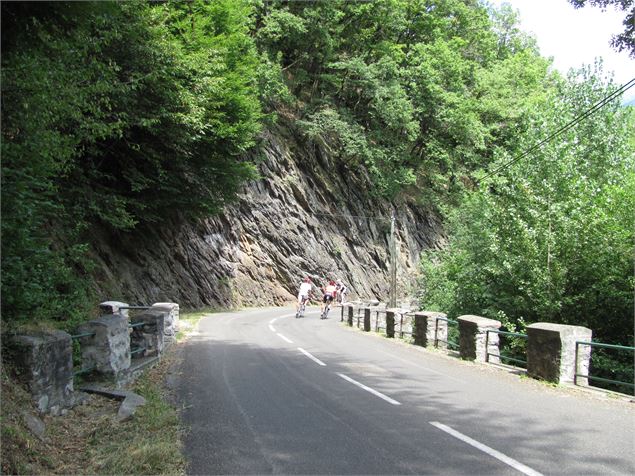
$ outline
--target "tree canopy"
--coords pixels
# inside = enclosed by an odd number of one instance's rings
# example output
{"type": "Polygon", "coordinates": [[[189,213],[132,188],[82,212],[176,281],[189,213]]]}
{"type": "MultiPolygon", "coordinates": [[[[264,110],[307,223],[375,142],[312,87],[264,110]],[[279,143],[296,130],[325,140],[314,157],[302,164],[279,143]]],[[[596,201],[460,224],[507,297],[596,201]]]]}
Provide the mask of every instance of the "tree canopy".
{"type": "Polygon", "coordinates": [[[516,13],[507,5],[495,10],[479,0],[400,0],[304,2],[273,0],[198,0],[190,2],[2,2],[2,317],[5,322],[24,319],[75,319],[89,304],[91,230],[96,227],[113,234],[127,233],[168,218],[195,219],[219,213],[246,181],[256,177],[257,136],[281,111],[297,120],[287,125],[310,146],[327,152],[342,173],[369,173],[374,192],[397,204],[404,199],[444,213],[448,222],[449,247],[425,260],[424,304],[452,313],[472,312],[494,317],[503,313],[512,323],[540,319],[589,325],[605,337],[632,336],[624,326],[632,305],[633,109],[609,106],[499,174],[484,178],[616,89],[599,71],[588,70],[563,79],[540,54],[533,38],[519,30],[516,13]]]}
{"type": "Polygon", "coordinates": [[[80,257],[87,241],[86,229],[96,223],[113,230],[126,230],[175,215],[195,217],[217,212],[233,197],[242,181],[255,176],[255,167],[245,158],[261,126],[256,72],[258,55],[248,29],[247,3],[227,2],[152,5],[140,2],[2,2],[2,220],[3,254],[2,259],[3,317],[27,315],[32,312],[51,318],[66,313],[82,286],[80,257]]]}

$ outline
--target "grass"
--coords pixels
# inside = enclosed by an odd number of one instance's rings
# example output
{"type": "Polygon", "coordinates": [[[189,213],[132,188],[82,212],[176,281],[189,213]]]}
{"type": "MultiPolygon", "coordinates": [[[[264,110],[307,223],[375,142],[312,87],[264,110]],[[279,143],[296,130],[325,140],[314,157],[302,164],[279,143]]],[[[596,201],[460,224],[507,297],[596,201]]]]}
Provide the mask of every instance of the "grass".
{"type": "Polygon", "coordinates": [[[213,308],[207,308],[202,310],[188,311],[181,313],[179,318],[181,330],[179,330],[176,335],[177,342],[180,342],[186,338],[188,334],[194,331],[198,323],[202,318],[215,313],[223,312],[225,310],[213,308]]]}
{"type": "Polygon", "coordinates": [[[165,474],[176,475],[185,474],[185,460],[181,453],[180,430],[178,416],[175,410],[168,402],[169,398],[163,385],[168,365],[164,358],[160,365],[146,372],[133,386],[132,390],[146,399],[146,404],[140,407],[132,420],[120,424],[110,419],[96,429],[90,436],[90,447],[91,459],[97,463],[96,474],[165,474]]]}
{"type": "Polygon", "coordinates": [[[2,474],[156,474],[185,475],[185,460],[181,453],[180,430],[178,417],[175,408],[168,403],[170,399],[163,384],[164,378],[172,359],[168,355],[159,365],[145,372],[131,389],[146,398],[147,404],[140,407],[132,420],[118,423],[116,417],[120,402],[91,394],[86,404],[76,407],[62,417],[39,416],[46,428],[40,440],[26,425],[25,414],[38,415],[35,407],[28,394],[3,366],[2,375],[1,439],[2,474]]]}

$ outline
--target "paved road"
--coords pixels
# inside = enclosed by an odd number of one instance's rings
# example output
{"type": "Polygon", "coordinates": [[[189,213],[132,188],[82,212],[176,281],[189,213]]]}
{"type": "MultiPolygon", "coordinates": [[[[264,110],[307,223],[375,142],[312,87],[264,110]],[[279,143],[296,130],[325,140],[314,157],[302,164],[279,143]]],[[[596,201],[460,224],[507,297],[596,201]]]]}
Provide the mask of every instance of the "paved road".
{"type": "Polygon", "coordinates": [[[584,392],[555,388],[499,370],[449,357],[435,351],[418,348],[342,326],[337,308],[327,320],[320,320],[316,310],[309,310],[305,319],[295,319],[291,310],[277,308],[210,315],[199,323],[199,333],[186,342],[177,385],[182,420],[189,430],[185,438],[185,449],[189,462],[188,474],[458,474],[462,475],[553,474],[588,475],[635,474],[635,403],[591,396],[584,392]]]}

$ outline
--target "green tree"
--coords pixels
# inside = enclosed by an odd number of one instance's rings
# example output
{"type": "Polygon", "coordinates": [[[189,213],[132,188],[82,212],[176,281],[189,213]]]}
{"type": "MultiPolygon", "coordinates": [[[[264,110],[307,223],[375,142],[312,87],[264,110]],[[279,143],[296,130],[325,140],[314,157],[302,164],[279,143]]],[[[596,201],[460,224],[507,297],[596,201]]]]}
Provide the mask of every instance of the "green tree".
{"type": "Polygon", "coordinates": [[[247,151],[254,145],[261,121],[257,75],[260,61],[249,33],[250,11],[246,2],[208,2],[153,4],[138,2],[3,2],[2,14],[2,312],[5,322],[22,318],[62,318],[86,301],[86,265],[83,255],[91,239],[88,229],[97,225],[111,231],[130,230],[164,218],[179,216],[189,218],[217,212],[234,197],[242,182],[255,176],[255,166],[247,158],[247,151]]]}
{"type": "MultiPolygon", "coordinates": [[[[633,344],[633,243],[635,239],[634,207],[635,203],[635,150],[632,143],[633,117],[632,108],[622,108],[614,101],[576,127],[568,130],[521,161],[509,163],[509,155],[501,156],[500,163],[509,165],[500,174],[489,178],[474,192],[466,194],[460,207],[450,212],[450,246],[440,254],[430,253],[424,259],[424,305],[434,306],[453,315],[473,313],[495,318],[502,312],[512,323],[544,321],[586,326],[592,328],[597,339],[612,342],[633,344]]],[[[613,90],[587,68],[560,85],[519,144],[518,153],[525,150],[585,111],[613,90]]]]}
{"type": "Polygon", "coordinates": [[[514,28],[516,20],[511,9],[489,12],[477,1],[416,1],[383,0],[374,2],[265,2],[258,9],[258,42],[271,58],[280,58],[282,70],[296,98],[300,129],[315,143],[329,150],[345,168],[363,167],[370,172],[379,193],[392,198],[403,192],[417,196],[427,192],[427,199],[447,195],[448,190],[460,189],[474,171],[491,161],[493,148],[506,146],[526,124],[525,113],[543,96],[548,84],[547,61],[539,57],[534,43],[514,28]]]}

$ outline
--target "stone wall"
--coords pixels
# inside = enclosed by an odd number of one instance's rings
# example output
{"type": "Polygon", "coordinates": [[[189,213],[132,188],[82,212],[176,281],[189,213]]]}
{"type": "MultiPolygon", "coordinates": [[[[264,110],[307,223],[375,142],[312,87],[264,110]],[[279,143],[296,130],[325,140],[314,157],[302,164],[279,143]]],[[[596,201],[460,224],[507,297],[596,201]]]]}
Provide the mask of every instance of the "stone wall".
{"type": "Polygon", "coordinates": [[[3,336],[3,358],[12,362],[19,378],[31,394],[38,411],[55,415],[62,413],[84,399],[86,394],[74,391],[75,375],[81,373],[89,380],[95,377],[100,380],[106,379],[116,385],[120,385],[133,379],[138,369],[133,368],[131,356],[133,346],[143,348],[143,356],[158,358],[164,350],[165,320],[175,308],[174,306],[153,307],[136,316],[134,325],[130,323],[128,315],[124,315],[126,304],[110,302],[100,305],[101,310],[109,313],[81,325],[74,336],[62,331],[38,331],[16,335],[10,334],[3,336]],[[73,360],[73,339],[80,343],[81,362],[75,368],[73,360]]]}
{"type": "Polygon", "coordinates": [[[31,394],[38,411],[55,415],[62,413],[65,409],[70,408],[75,400],[73,380],[72,344],[70,335],[61,331],[42,331],[24,335],[10,335],[3,339],[6,344],[6,351],[9,355],[3,355],[3,359],[9,357],[14,364],[19,378],[31,394]]]}

